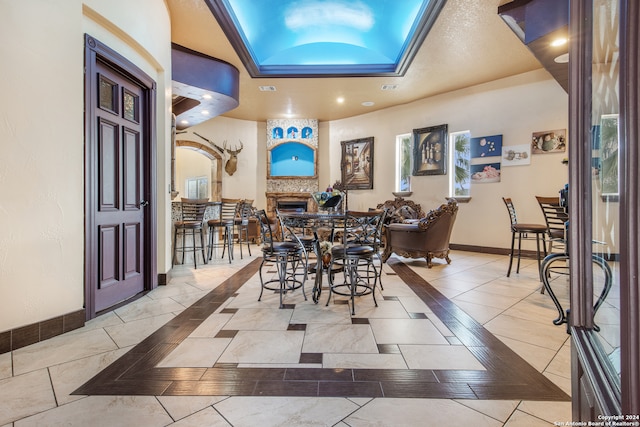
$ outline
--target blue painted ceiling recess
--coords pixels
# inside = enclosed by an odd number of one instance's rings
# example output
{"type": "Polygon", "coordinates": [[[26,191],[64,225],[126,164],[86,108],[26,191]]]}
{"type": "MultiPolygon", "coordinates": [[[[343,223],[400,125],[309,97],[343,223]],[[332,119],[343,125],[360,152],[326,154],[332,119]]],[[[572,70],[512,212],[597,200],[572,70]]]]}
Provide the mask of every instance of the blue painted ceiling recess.
{"type": "Polygon", "coordinates": [[[394,76],[403,75],[447,0],[280,0],[206,0],[209,7],[244,63],[252,77],[333,76],[394,76]]]}

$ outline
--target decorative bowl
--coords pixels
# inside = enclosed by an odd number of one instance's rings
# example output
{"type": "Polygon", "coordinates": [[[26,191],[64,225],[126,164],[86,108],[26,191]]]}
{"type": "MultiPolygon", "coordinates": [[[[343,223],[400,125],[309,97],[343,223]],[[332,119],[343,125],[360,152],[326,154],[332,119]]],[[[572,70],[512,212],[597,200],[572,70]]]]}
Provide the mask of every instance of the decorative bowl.
{"type": "Polygon", "coordinates": [[[340,191],[335,190],[332,192],[315,192],[311,194],[313,199],[318,206],[318,210],[337,210],[341,202],[343,195],[340,191]]]}

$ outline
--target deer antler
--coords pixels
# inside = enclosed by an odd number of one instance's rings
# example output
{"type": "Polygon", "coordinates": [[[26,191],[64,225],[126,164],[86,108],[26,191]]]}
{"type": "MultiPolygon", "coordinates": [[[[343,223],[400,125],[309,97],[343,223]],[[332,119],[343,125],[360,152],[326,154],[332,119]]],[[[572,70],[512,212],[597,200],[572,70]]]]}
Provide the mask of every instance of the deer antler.
{"type": "Polygon", "coordinates": [[[235,150],[230,150],[226,148],[226,144],[225,147],[226,151],[232,156],[236,156],[241,152],[243,148],[243,144],[241,140],[239,140],[239,141],[241,145],[239,149],[235,150]]]}
{"type": "Polygon", "coordinates": [[[195,132],[193,132],[195,135],[203,139],[210,144],[215,148],[222,154],[224,155],[224,154],[225,149],[224,148],[217,145],[212,141],[195,132]]]}

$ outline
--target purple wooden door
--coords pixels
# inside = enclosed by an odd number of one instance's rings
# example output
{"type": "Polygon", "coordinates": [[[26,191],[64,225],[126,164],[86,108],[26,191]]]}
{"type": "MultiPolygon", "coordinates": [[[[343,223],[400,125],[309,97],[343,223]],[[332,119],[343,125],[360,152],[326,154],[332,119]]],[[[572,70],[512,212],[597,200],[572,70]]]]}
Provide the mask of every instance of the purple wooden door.
{"type": "Polygon", "coordinates": [[[96,134],[92,142],[95,161],[93,195],[95,210],[95,242],[98,247],[92,248],[97,264],[97,277],[93,278],[96,311],[102,310],[129,298],[144,290],[144,207],[148,204],[143,199],[143,130],[141,120],[145,116],[141,110],[144,105],[142,101],[143,89],[139,86],[114,70],[98,61],[96,67],[98,84],[94,118],[96,134]]]}

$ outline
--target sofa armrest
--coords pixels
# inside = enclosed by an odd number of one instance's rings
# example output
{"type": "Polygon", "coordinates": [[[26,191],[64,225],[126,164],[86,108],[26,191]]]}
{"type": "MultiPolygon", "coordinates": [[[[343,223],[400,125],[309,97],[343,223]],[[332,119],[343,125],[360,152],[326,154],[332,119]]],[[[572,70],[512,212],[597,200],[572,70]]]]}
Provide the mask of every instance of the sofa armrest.
{"type": "Polygon", "coordinates": [[[413,232],[420,232],[422,231],[419,226],[418,222],[414,222],[410,223],[393,223],[389,224],[386,226],[387,228],[390,232],[394,231],[413,232]]]}

